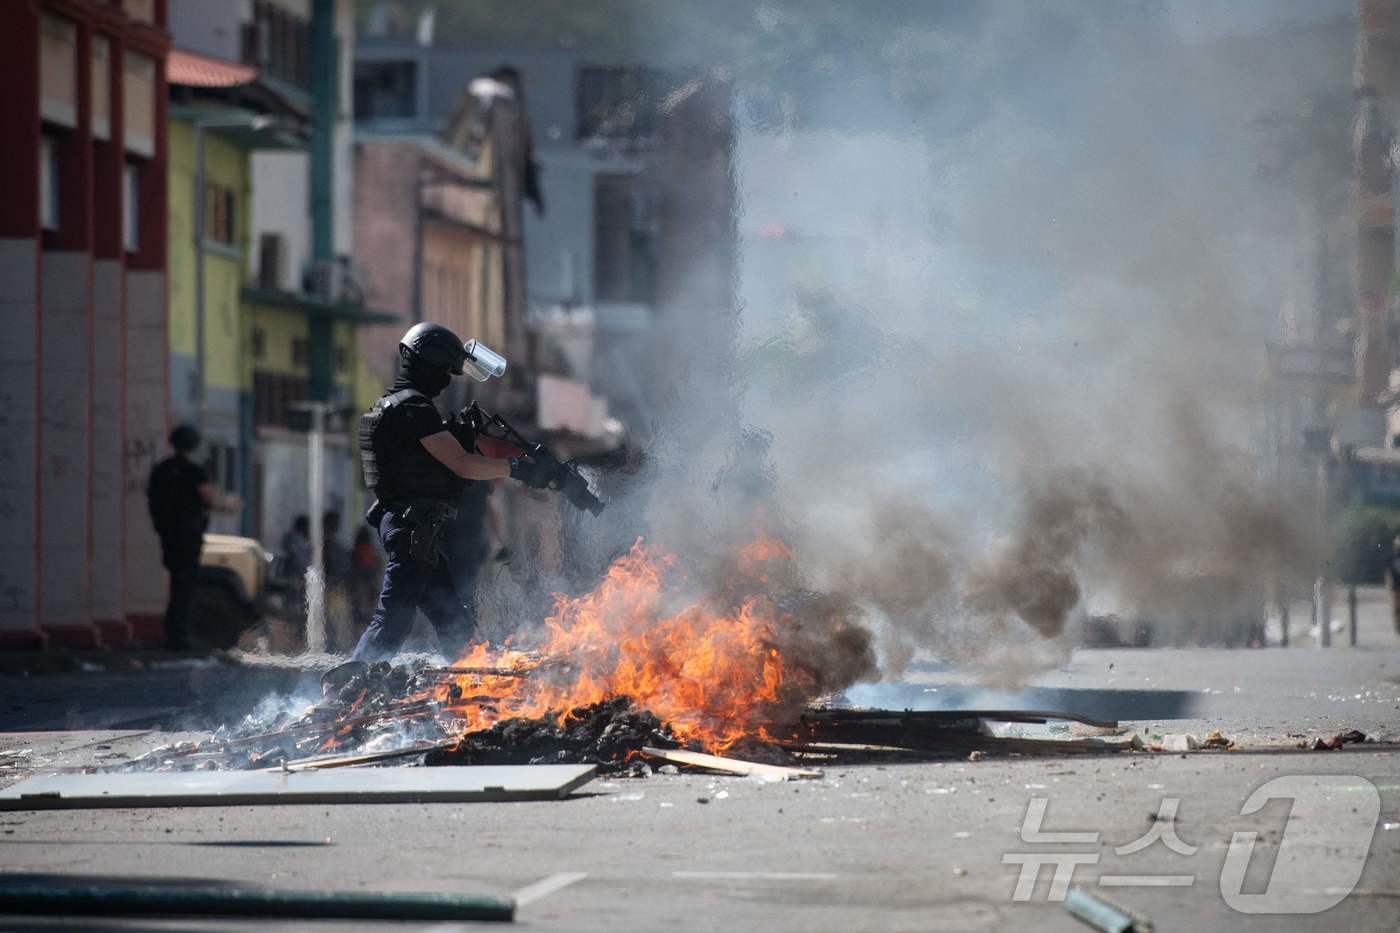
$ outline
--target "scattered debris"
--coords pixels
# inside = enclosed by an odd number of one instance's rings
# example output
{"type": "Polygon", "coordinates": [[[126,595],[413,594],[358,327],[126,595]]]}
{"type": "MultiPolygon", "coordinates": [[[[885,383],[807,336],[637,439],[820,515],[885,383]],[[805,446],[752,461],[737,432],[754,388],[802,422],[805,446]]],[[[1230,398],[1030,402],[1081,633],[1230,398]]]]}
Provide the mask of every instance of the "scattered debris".
{"type": "MultiPolygon", "coordinates": [[[[1345,744],[1361,744],[1368,741],[1366,734],[1356,729],[1351,729],[1325,739],[1320,737],[1315,739],[1310,746],[1312,750],[1340,750],[1345,744]]],[[[1302,748],[1302,743],[1298,746],[1302,748]]]]}
{"type": "Polygon", "coordinates": [[[1201,749],[1232,749],[1236,747],[1233,739],[1223,736],[1219,730],[1212,730],[1200,744],[1201,749]]]}
{"type": "MultiPolygon", "coordinates": [[[[823,771],[780,766],[723,757],[685,750],[647,747],[642,749],[643,754],[678,765],[685,765],[747,776],[756,776],[778,780],[822,777],[823,771]]],[[[728,796],[722,792],[719,796],[728,796]]]]}
{"type": "MultiPolygon", "coordinates": [[[[181,742],[163,746],[116,767],[124,771],[299,771],[409,763],[431,765],[537,764],[590,764],[607,773],[647,778],[653,771],[642,759],[643,749],[676,750],[684,744],[667,723],[624,696],[531,717],[493,718],[501,688],[509,682],[563,667],[563,661],[515,651],[506,665],[432,667],[421,658],[416,664],[346,662],[326,672],[321,679],[322,698],[297,715],[288,709],[260,716],[252,714],[201,742],[181,742]],[[464,732],[468,723],[490,725],[464,732]]],[[[759,773],[762,761],[772,775],[797,776],[792,763],[899,755],[967,757],[969,753],[1036,754],[1140,750],[1142,740],[1117,725],[1067,713],[1007,710],[902,711],[817,707],[808,709],[796,723],[771,723],[763,737],[753,736],[726,748],[729,763],[741,759],[742,773],[759,773]],[[1021,726],[1046,726],[1030,736],[1021,726]]],[[[734,773],[736,765],[711,765],[734,773]]]]}
{"type": "Polygon", "coordinates": [[[1182,752],[1196,750],[1201,747],[1200,741],[1195,735],[1187,733],[1173,733],[1162,736],[1161,749],[1167,752],[1182,752]]]}
{"type": "Polygon", "coordinates": [[[514,718],[501,721],[486,730],[465,734],[455,745],[428,753],[424,763],[431,765],[502,763],[540,764],[569,763],[595,764],[605,771],[631,770],[639,775],[643,769],[650,775],[650,769],[635,757],[656,747],[673,749],[681,745],[669,728],[650,712],[634,710],[629,698],[621,697],[573,709],[557,719],[550,717],[535,719],[514,718]]]}
{"type": "Polygon", "coordinates": [[[450,706],[463,700],[455,683],[444,689],[437,669],[351,662],[330,670],[322,679],[324,699],[294,719],[283,712],[266,721],[250,715],[233,728],[221,728],[209,741],[176,743],[158,748],[130,763],[129,770],[297,770],[369,765],[420,755],[428,765],[539,764],[593,764],[608,772],[651,773],[637,759],[643,746],[676,747],[681,743],[655,715],[634,708],[628,698],[622,697],[533,719],[516,718],[499,721],[487,729],[459,735],[460,723],[450,706]]]}

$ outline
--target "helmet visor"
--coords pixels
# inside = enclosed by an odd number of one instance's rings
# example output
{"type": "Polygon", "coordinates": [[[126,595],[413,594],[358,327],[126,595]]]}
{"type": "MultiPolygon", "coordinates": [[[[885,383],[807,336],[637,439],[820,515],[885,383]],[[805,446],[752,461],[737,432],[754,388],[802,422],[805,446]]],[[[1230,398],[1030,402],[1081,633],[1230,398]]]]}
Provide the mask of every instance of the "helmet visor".
{"type": "Polygon", "coordinates": [[[461,371],[479,382],[485,382],[492,377],[501,377],[507,369],[507,362],[505,358],[473,338],[464,345],[465,357],[461,371]]]}

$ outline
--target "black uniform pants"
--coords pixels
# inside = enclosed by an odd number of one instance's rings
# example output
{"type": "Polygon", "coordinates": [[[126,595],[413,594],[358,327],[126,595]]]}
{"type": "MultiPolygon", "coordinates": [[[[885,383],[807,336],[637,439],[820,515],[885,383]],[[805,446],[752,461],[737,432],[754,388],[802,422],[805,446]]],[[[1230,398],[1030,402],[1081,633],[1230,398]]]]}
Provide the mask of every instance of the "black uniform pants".
{"type": "Polygon", "coordinates": [[[198,548],[192,549],[184,548],[177,551],[165,551],[164,562],[169,572],[170,591],[164,622],[165,647],[176,650],[191,648],[189,628],[190,611],[198,579],[200,552],[198,548]]]}
{"type": "Polygon", "coordinates": [[[389,659],[399,650],[412,628],[418,609],[422,610],[436,630],[444,652],[450,657],[463,646],[470,632],[465,630],[461,608],[447,558],[439,552],[432,561],[416,560],[410,555],[410,540],[414,526],[392,510],[386,512],[379,524],[379,532],[386,554],[383,580],[376,609],[353,654],[354,659],[370,662],[389,659]]]}

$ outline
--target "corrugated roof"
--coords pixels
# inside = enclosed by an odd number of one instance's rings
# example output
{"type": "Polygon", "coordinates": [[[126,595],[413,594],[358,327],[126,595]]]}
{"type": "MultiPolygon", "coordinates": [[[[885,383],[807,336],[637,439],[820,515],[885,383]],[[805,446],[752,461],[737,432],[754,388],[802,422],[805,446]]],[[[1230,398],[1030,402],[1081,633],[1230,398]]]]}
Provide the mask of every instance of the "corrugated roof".
{"type": "Polygon", "coordinates": [[[248,84],[257,78],[258,72],[255,67],[172,47],[167,58],[167,79],[169,84],[190,87],[225,88],[248,84]]]}

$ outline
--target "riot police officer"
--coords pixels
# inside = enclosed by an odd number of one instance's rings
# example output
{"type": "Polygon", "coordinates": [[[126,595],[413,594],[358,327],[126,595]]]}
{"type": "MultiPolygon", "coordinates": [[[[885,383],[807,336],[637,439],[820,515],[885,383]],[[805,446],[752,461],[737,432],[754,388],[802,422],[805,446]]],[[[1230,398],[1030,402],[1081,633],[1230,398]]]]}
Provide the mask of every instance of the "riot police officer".
{"type": "MultiPolygon", "coordinates": [[[[366,518],[377,529],[386,554],[383,582],[375,611],[352,656],[357,662],[387,659],[398,651],[421,607],[449,652],[471,633],[457,631],[460,609],[450,568],[441,548],[443,535],[467,483],[513,478],[535,488],[543,488],[549,480],[549,468],[526,457],[507,461],[475,454],[473,440],[463,435],[463,426],[446,423],[432,402],[467,365],[480,380],[484,371],[462,340],[443,325],[422,322],[409,329],[400,342],[400,371],[389,389],[361,419],[359,443],[366,484],[378,500],[366,518]]],[[[498,375],[505,368],[503,359],[491,374],[498,375]]]]}

